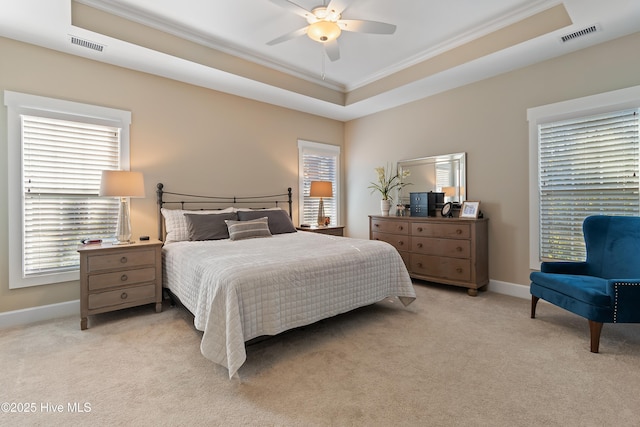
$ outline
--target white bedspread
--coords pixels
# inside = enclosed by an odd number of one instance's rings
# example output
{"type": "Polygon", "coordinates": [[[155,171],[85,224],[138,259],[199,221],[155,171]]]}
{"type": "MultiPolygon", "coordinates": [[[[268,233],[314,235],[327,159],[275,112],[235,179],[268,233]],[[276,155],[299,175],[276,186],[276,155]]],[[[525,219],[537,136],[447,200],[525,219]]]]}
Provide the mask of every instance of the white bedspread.
{"type": "Polygon", "coordinates": [[[264,335],[272,335],[377,302],[389,296],[397,296],[406,306],[415,299],[415,291],[401,257],[391,245],[378,241],[346,238],[306,232],[297,232],[270,237],[235,241],[228,240],[171,243],[163,248],[164,286],[170,289],[193,314],[195,327],[204,332],[201,344],[201,353],[207,358],[228,368],[230,379],[246,360],[245,341],[264,335]]]}

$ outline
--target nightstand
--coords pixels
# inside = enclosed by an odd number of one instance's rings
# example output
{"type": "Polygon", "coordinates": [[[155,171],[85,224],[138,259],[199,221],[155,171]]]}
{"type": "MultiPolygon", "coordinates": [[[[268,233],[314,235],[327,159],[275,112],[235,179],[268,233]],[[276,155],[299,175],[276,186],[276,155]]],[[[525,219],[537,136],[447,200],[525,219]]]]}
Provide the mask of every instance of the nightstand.
{"type": "Polygon", "coordinates": [[[344,235],[343,231],[345,226],[314,226],[316,225],[308,227],[296,227],[297,230],[301,231],[312,232],[330,235],[338,236],[342,236],[344,235]]]}
{"type": "Polygon", "coordinates": [[[155,312],[162,312],[162,275],[161,252],[162,242],[158,240],[151,240],[125,245],[113,245],[108,243],[83,245],[78,248],[80,255],[80,276],[81,330],[87,329],[88,316],[146,304],[155,303],[155,312]]]}

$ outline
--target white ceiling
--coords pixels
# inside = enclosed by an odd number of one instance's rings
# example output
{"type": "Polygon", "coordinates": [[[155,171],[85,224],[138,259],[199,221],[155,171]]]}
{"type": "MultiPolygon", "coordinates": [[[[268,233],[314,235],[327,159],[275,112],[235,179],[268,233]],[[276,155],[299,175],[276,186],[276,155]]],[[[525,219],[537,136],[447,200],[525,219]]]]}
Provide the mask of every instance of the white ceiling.
{"type": "MultiPolygon", "coordinates": [[[[436,73],[415,78],[377,92],[354,103],[335,102],[244,75],[144,47],[120,37],[73,26],[71,22],[71,0],[0,0],[0,35],[89,58],[152,73],[246,97],[340,120],[347,120],[389,108],[461,85],[632,33],[640,30],[640,0],[481,0],[341,0],[347,5],[342,18],[378,21],[395,24],[398,28],[392,36],[343,32],[339,39],[340,59],[332,63],[324,54],[322,46],[305,35],[274,46],[268,46],[265,42],[307,25],[305,19],[267,0],[77,0],[82,4],[210,48],[274,69],[328,90],[346,94],[376,83],[387,77],[563,3],[573,24],[436,73]],[[106,46],[102,53],[69,44],[69,35],[75,35],[106,46]],[[566,43],[560,43],[560,37],[593,25],[599,27],[597,32],[566,43]]],[[[294,0],[299,6],[309,9],[321,5],[322,0],[294,0]]]]}

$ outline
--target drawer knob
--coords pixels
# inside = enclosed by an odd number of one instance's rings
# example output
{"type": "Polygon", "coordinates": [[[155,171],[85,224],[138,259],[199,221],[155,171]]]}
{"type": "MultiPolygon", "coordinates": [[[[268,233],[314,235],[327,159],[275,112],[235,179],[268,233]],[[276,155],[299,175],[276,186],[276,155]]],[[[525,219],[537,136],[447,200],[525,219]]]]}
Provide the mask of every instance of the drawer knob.
{"type": "Polygon", "coordinates": [[[399,231],[400,230],[403,230],[403,226],[398,226],[399,231]]]}
{"type": "Polygon", "coordinates": [[[399,241],[398,244],[400,246],[401,246],[405,243],[403,241],[399,241]]]}
{"type": "Polygon", "coordinates": [[[123,292],[121,295],[121,299],[127,299],[128,295],[126,292],[123,292]]]}
{"type": "Polygon", "coordinates": [[[463,271],[463,269],[459,267],[460,268],[458,268],[455,270],[459,273],[462,273],[463,271]]]}
{"type": "Polygon", "coordinates": [[[422,248],[423,246],[423,244],[422,243],[418,243],[417,246],[418,248],[422,248]]]}
{"type": "Polygon", "coordinates": [[[374,224],[374,227],[379,227],[379,224],[375,223],[377,224],[374,224]]]}
{"type": "Polygon", "coordinates": [[[121,257],[120,262],[123,264],[127,263],[127,261],[128,261],[126,256],[122,256],[124,257],[121,257]]]}
{"type": "Polygon", "coordinates": [[[128,280],[128,276],[125,274],[123,274],[120,279],[122,280],[120,281],[124,281],[123,282],[128,280]]]}
{"type": "Polygon", "coordinates": [[[462,252],[463,249],[461,247],[457,247],[456,250],[458,252],[462,252]]]}
{"type": "Polygon", "coordinates": [[[421,268],[423,267],[423,264],[420,262],[418,262],[417,265],[420,269],[421,268]]]}
{"type": "Polygon", "coordinates": [[[418,232],[422,232],[423,230],[423,228],[422,227],[418,227],[417,230],[418,232]]]}
{"type": "Polygon", "coordinates": [[[461,233],[462,235],[462,230],[461,229],[457,229],[456,232],[456,234],[460,235],[461,233]]]}

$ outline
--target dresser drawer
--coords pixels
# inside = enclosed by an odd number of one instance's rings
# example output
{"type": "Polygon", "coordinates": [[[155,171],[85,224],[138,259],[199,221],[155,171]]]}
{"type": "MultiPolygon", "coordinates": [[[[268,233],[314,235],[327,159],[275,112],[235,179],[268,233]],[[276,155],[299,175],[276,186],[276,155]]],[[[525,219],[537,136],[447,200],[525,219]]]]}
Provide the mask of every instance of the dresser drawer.
{"type": "Polygon", "coordinates": [[[470,240],[453,239],[431,238],[427,237],[412,237],[411,240],[410,250],[417,253],[431,255],[459,258],[470,258],[471,244],[470,240]]]}
{"type": "Polygon", "coordinates": [[[471,278],[470,260],[466,259],[452,258],[418,254],[412,253],[410,256],[410,273],[418,275],[431,276],[431,277],[457,281],[469,281],[471,278]]]}
{"type": "Polygon", "coordinates": [[[437,237],[446,238],[469,239],[471,235],[471,225],[458,222],[449,224],[443,223],[431,223],[417,222],[411,224],[411,236],[437,237]]]}
{"type": "Polygon", "coordinates": [[[408,235],[401,235],[384,233],[376,232],[372,232],[372,240],[378,240],[386,242],[390,244],[395,247],[399,251],[408,251],[410,246],[409,243],[409,239],[408,235]]]}
{"type": "Polygon", "coordinates": [[[106,307],[111,307],[119,305],[131,304],[135,304],[140,301],[149,300],[149,302],[153,302],[156,295],[155,288],[155,284],[151,284],[147,285],[131,287],[111,291],[89,294],[88,299],[88,310],[94,310],[106,307]]]}
{"type": "Polygon", "coordinates": [[[373,232],[389,233],[396,234],[409,235],[409,226],[408,222],[404,221],[386,220],[377,220],[373,219],[371,225],[372,229],[370,230],[373,232]]]}
{"type": "Polygon", "coordinates": [[[148,267],[146,268],[128,270],[123,270],[116,272],[96,274],[90,275],[88,278],[88,286],[90,291],[92,291],[121,286],[147,282],[151,282],[155,281],[156,271],[155,267],[148,267]]]}
{"type": "Polygon", "coordinates": [[[103,270],[128,268],[155,264],[155,258],[156,254],[153,249],[148,249],[146,250],[129,251],[125,252],[112,254],[92,255],[88,257],[88,264],[87,268],[89,273],[103,270]]]}

